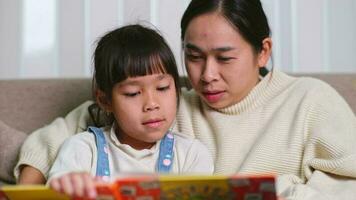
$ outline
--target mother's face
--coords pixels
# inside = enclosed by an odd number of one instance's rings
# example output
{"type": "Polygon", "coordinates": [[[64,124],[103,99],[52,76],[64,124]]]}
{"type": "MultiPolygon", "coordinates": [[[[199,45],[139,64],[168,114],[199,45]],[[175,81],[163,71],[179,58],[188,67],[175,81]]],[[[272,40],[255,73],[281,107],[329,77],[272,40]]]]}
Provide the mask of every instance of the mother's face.
{"type": "Polygon", "coordinates": [[[263,53],[256,54],[251,46],[225,18],[218,14],[214,13],[209,13],[194,18],[189,24],[185,33],[184,42],[185,64],[193,87],[204,101],[211,107],[217,109],[226,107],[240,102],[252,89],[258,83],[259,77],[259,67],[265,66],[268,59],[263,53]]]}

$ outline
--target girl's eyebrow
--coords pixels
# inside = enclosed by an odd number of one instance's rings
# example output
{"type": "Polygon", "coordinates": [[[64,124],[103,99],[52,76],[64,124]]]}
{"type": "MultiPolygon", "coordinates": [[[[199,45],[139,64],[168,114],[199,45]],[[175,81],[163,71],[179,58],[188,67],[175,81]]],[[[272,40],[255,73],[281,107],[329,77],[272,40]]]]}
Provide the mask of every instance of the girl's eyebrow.
{"type": "Polygon", "coordinates": [[[159,80],[161,80],[169,76],[168,74],[161,74],[156,78],[159,80]]]}
{"type": "MultiPolygon", "coordinates": [[[[230,51],[235,49],[234,47],[228,46],[223,46],[225,47],[221,47],[213,48],[212,51],[219,52],[225,52],[230,51]]],[[[185,46],[186,49],[187,47],[187,49],[199,52],[203,52],[199,47],[193,44],[189,43],[188,42],[185,46]]]]}
{"type": "Polygon", "coordinates": [[[126,81],[119,83],[119,86],[122,87],[130,85],[139,85],[140,83],[140,81],[134,80],[128,80],[130,81],[126,81]]]}

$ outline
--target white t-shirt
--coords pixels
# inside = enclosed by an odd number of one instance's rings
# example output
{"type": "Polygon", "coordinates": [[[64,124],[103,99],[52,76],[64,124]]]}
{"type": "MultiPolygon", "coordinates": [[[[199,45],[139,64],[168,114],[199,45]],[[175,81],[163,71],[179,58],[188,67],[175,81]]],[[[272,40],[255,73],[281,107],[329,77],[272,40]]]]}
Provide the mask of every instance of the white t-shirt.
{"type": "MultiPolygon", "coordinates": [[[[159,154],[160,140],[151,149],[137,150],[126,144],[120,143],[116,136],[113,127],[102,128],[108,145],[109,159],[109,165],[111,177],[117,176],[123,173],[154,173],[156,168],[156,164],[159,154]]],[[[82,172],[86,171],[95,176],[97,164],[97,148],[94,134],[89,132],[82,132],[71,137],[66,140],[61,147],[58,155],[49,173],[49,180],[54,177],[57,177],[70,172],[82,172]]],[[[214,170],[214,166],[212,157],[206,147],[196,139],[194,139],[182,134],[174,133],[174,142],[173,153],[174,151],[173,163],[171,172],[178,174],[184,173],[187,174],[212,174],[214,170]]]]}

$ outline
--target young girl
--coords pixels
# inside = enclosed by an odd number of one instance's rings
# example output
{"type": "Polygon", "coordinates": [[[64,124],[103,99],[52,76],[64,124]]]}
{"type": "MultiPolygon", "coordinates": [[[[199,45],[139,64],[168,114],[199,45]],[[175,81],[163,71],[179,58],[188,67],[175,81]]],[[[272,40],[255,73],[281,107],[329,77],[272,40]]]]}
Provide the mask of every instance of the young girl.
{"type": "Polygon", "coordinates": [[[107,126],[101,128],[89,127],[87,131],[76,135],[65,141],[61,148],[52,168],[49,173],[49,182],[51,187],[72,196],[96,198],[92,176],[107,177],[129,172],[188,173],[213,173],[213,161],[207,150],[199,141],[171,131],[176,113],[179,93],[178,74],[174,56],[163,38],[153,30],[139,25],[130,25],[112,31],[102,37],[98,43],[94,56],[95,68],[93,81],[95,90],[96,101],[102,110],[107,113],[107,126]]]}

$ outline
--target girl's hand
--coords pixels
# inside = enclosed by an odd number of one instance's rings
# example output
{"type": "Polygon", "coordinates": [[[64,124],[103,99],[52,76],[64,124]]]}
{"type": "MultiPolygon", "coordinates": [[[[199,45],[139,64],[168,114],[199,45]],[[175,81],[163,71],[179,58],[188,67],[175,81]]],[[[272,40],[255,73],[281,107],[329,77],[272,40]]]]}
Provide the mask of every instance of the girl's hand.
{"type": "Polygon", "coordinates": [[[58,192],[63,193],[73,198],[78,197],[82,198],[95,199],[97,196],[94,177],[92,177],[89,173],[85,172],[72,172],[74,173],[69,173],[64,175],[57,178],[53,178],[50,182],[49,184],[51,188],[58,192]]]}

